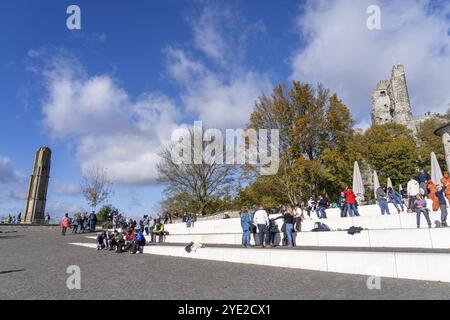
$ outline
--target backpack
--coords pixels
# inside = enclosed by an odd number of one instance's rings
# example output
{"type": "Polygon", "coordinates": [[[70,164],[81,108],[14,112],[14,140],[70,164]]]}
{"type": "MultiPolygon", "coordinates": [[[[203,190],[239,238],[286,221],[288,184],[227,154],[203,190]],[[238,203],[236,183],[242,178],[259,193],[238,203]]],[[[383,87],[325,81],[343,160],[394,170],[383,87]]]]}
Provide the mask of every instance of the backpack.
{"type": "Polygon", "coordinates": [[[359,233],[364,229],[360,227],[351,226],[353,227],[350,227],[347,231],[348,234],[353,235],[357,233],[359,233]]]}
{"type": "Polygon", "coordinates": [[[186,252],[191,253],[192,249],[193,244],[194,246],[194,242],[190,242],[185,248],[186,252]]]}

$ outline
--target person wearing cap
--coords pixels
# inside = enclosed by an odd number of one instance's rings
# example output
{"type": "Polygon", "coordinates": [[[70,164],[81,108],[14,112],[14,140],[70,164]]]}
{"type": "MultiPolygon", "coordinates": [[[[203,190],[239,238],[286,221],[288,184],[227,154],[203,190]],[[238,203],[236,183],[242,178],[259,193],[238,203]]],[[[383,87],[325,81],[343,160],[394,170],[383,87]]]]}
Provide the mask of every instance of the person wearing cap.
{"type": "Polygon", "coordinates": [[[448,227],[447,222],[447,214],[448,216],[447,207],[447,203],[445,195],[446,186],[438,185],[437,186],[437,190],[438,190],[435,194],[439,200],[439,206],[441,213],[441,226],[444,227],[448,227]]]}

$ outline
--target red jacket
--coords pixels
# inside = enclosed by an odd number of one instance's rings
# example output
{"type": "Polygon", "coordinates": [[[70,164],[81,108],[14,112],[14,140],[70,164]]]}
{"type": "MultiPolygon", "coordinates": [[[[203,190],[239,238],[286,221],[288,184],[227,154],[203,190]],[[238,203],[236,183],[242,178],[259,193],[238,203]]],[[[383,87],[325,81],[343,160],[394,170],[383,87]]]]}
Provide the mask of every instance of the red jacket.
{"type": "Polygon", "coordinates": [[[352,190],[350,189],[348,189],[344,191],[346,202],[348,204],[352,205],[356,204],[356,196],[352,190]]]}
{"type": "Polygon", "coordinates": [[[136,236],[134,232],[130,233],[127,233],[125,236],[126,241],[129,242],[133,242],[135,240],[136,236]]]}
{"type": "Polygon", "coordinates": [[[63,227],[68,228],[70,226],[70,222],[69,218],[65,217],[64,217],[61,222],[61,227],[62,227],[65,228],[63,227]]]}

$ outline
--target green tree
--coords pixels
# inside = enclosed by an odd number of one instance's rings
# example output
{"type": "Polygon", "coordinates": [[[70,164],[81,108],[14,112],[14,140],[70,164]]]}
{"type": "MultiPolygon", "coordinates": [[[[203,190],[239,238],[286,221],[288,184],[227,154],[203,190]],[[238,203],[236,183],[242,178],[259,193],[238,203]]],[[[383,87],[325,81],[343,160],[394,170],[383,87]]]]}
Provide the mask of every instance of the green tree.
{"type": "Polygon", "coordinates": [[[108,217],[113,217],[115,213],[116,214],[119,214],[119,210],[111,205],[112,204],[109,204],[104,206],[98,211],[97,215],[97,219],[99,223],[101,223],[107,221],[108,217]]]}
{"type": "Polygon", "coordinates": [[[435,130],[443,125],[450,120],[450,116],[439,116],[435,118],[431,118],[424,121],[419,124],[417,133],[418,159],[418,165],[422,168],[430,169],[430,156],[431,152],[435,152],[437,158],[441,166],[442,170],[446,170],[445,152],[443,146],[442,139],[434,134],[435,130]]]}
{"type": "Polygon", "coordinates": [[[409,180],[409,177],[417,172],[418,155],[415,141],[412,132],[406,127],[402,125],[393,123],[381,125],[374,125],[365,132],[364,139],[363,150],[362,152],[372,168],[378,172],[381,184],[385,184],[389,176],[394,184],[404,183],[409,180]]]}

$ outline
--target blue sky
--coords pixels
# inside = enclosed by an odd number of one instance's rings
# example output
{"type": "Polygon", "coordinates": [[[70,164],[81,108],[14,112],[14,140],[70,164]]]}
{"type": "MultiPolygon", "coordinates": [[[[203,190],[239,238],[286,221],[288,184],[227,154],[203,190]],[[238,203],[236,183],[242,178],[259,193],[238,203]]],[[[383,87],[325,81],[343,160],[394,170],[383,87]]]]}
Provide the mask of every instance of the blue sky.
{"type": "Polygon", "coordinates": [[[221,128],[239,128],[245,125],[255,99],[263,93],[269,93],[275,84],[298,80],[314,83],[321,82],[338,94],[350,108],[359,127],[366,128],[370,123],[370,93],[379,80],[388,79],[393,63],[404,63],[414,114],[419,115],[427,111],[445,112],[450,104],[450,56],[449,52],[450,8],[447,1],[346,1],[291,1],[269,0],[199,1],[170,0],[166,1],[19,1],[3,2],[0,14],[0,107],[2,123],[0,130],[0,215],[22,211],[34,154],[40,145],[50,146],[53,151],[51,182],[48,198],[48,209],[54,216],[86,208],[86,202],[78,195],[82,172],[94,164],[103,164],[114,183],[115,194],[110,201],[128,214],[135,215],[153,211],[155,203],[162,199],[162,186],[157,184],[155,166],[158,148],[169,141],[171,132],[179,126],[192,124],[194,120],[201,120],[209,126],[221,128]],[[71,3],[81,7],[81,30],[67,30],[66,25],[66,9],[71,3]],[[381,30],[367,30],[367,6],[376,3],[381,9],[381,30]]]}

